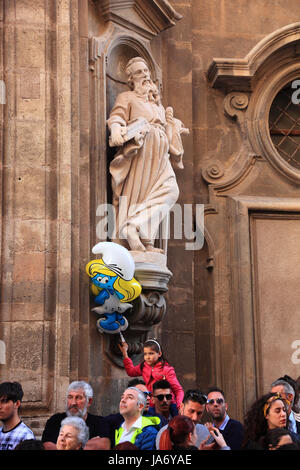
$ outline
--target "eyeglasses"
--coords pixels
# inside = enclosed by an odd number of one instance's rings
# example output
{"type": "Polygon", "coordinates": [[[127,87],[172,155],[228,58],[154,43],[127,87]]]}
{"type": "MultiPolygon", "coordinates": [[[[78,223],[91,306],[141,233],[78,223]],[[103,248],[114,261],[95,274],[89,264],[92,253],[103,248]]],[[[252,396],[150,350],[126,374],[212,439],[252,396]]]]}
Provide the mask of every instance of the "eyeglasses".
{"type": "Polygon", "coordinates": [[[201,392],[187,392],[185,397],[185,401],[192,400],[192,401],[194,400],[198,402],[200,402],[200,404],[205,404],[207,401],[207,396],[201,392]]]}
{"type": "Polygon", "coordinates": [[[219,398],[215,399],[208,399],[206,403],[209,404],[213,405],[216,401],[216,404],[220,404],[219,405],[224,403],[224,399],[222,398],[219,398]]]}
{"type": "Polygon", "coordinates": [[[144,391],[143,393],[147,399],[148,395],[150,397],[152,395],[151,392],[147,391],[144,391]]]}
{"type": "Polygon", "coordinates": [[[154,395],[154,398],[156,398],[160,401],[163,401],[164,399],[164,398],[168,401],[172,399],[172,395],[170,394],[161,394],[157,395],[154,395]]]}

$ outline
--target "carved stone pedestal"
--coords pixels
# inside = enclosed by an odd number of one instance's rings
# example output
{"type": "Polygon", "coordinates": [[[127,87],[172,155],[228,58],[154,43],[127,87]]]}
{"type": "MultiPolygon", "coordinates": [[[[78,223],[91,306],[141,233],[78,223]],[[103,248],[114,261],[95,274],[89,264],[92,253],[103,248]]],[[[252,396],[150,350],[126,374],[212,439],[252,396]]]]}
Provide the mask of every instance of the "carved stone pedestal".
{"type": "MultiPolygon", "coordinates": [[[[142,286],[142,292],[138,299],[133,302],[133,308],[126,316],[128,320],[129,324],[128,328],[122,333],[129,347],[128,354],[136,364],[142,360],[143,344],[147,339],[152,337],[151,333],[153,326],[161,322],[166,312],[166,302],[163,294],[168,290],[168,283],[172,275],[171,271],[166,266],[166,256],[162,254],[153,252],[137,252],[131,251],[136,266],[135,273],[135,278],[139,281],[142,286]]],[[[118,345],[121,339],[119,335],[105,336],[106,346],[106,352],[110,359],[118,366],[123,367],[122,357],[118,345]]]]}

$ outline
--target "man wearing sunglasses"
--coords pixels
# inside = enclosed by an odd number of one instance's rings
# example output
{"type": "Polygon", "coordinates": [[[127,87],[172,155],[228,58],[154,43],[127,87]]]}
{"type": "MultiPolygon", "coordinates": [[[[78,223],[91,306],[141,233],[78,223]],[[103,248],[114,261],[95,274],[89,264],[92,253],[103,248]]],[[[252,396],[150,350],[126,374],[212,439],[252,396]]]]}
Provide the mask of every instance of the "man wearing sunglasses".
{"type": "MultiPolygon", "coordinates": [[[[227,444],[231,450],[240,450],[242,443],[244,435],[244,430],[242,425],[240,422],[229,417],[227,413],[228,405],[225,399],[224,393],[221,389],[214,387],[215,388],[210,388],[207,394],[206,411],[209,416],[212,420],[213,426],[219,429],[223,436],[227,444]]],[[[207,423],[208,428],[211,428],[211,423],[207,423]]]]}
{"type": "Polygon", "coordinates": [[[169,381],[163,379],[163,380],[158,381],[153,384],[153,392],[152,399],[154,406],[149,407],[148,413],[153,416],[158,416],[161,420],[161,425],[163,426],[169,422],[174,416],[178,415],[178,409],[175,403],[172,403],[172,395],[169,381]]]}
{"type": "MultiPolygon", "coordinates": [[[[208,398],[199,390],[187,390],[185,394],[179,410],[180,415],[189,417],[194,423],[196,427],[197,440],[195,444],[196,447],[199,447],[201,442],[206,441],[206,444],[210,444],[214,441],[213,438],[209,439],[210,434],[206,426],[200,424],[201,419],[205,410],[205,405],[208,398]]],[[[158,433],[156,439],[156,449],[159,450],[160,437],[168,425],[165,425],[158,433]]]]}

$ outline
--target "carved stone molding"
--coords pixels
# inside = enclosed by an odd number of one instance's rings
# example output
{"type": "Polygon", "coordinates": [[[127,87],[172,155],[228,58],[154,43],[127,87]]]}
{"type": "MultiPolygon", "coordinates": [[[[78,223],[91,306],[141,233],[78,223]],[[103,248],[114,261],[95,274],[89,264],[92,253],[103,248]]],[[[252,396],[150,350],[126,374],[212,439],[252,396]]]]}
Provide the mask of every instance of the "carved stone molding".
{"type": "Polygon", "coordinates": [[[249,152],[246,148],[242,148],[240,153],[236,157],[235,161],[232,165],[228,173],[224,173],[224,177],[220,177],[220,181],[213,180],[205,173],[205,168],[202,173],[203,179],[208,183],[210,183],[209,188],[209,199],[212,206],[213,207],[217,206],[216,198],[222,196],[226,197],[229,190],[235,187],[241,183],[249,174],[253,169],[257,161],[263,160],[260,156],[249,152]]]}
{"type": "Polygon", "coordinates": [[[109,21],[125,28],[133,31],[148,39],[153,38],[164,30],[176,24],[182,17],[166,0],[131,0],[127,1],[113,0],[101,0],[100,5],[102,9],[104,19],[107,23],[109,21]]]}
{"type": "Polygon", "coordinates": [[[161,292],[167,292],[168,288],[167,286],[172,275],[171,271],[167,268],[166,261],[167,263],[167,258],[165,254],[152,252],[153,253],[145,252],[130,251],[135,261],[136,271],[135,271],[137,278],[141,284],[145,289],[153,289],[157,290],[161,292]]]}
{"type": "Polygon", "coordinates": [[[273,73],[269,75],[267,88],[264,87],[262,83],[256,89],[252,96],[249,117],[247,124],[247,130],[250,142],[254,151],[255,152],[264,156],[274,168],[286,177],[299,184],[300,182],[300,171],[291,165],[285,160],[281,156],[276,149],[272,141],[269,128],[269,116],[270,108],[276,96],[283,87],[288,83],[300,78],[299,65],[299,56],[290,59],[290,61],[284,63],[273,73]]]}
{"type": "MultiPolygon", "coordinates": [[[[211,270],[214,268],[215,264],[215,244],[212,236],[206,226],[205,225],[204,232],[204,237],[207,244],[208,250],[208,256],[206,259],[206,268],[207,270],[211,270]]],[[[205,214],[206,216],[210,214],[215,214],[217,213],[216,209],[212,206],[211,205],[207,205],[206,207],[205,205],[205,214]]]]}
{"type": "Polygon", "coordinates": [[[225,97],[224,102],[224,109],[227,115],[231,117],[235,117],[239,115],[240,111],[244,111],[247,107],[249,102],[249,98],[247,94],[246,93],[236,92],[231,92],[225,97]]]}
{"type": "Polygon", "coordinates": [[[202,169],[202,176],[205,181],[210,184],[210,201],[213,203],[216,194],[220,195],[227,190],[236,186],[243,180],[252,169],[257,160],[262,160],[261,156],[255,154],[245,147],[242,147],[240,151],[237,155],[227,174],[221,165],[220,167],[218,162],[214,163],[202,169]]]}
{"type": "MultiPolygon", "coordinates": [[[[157,72],[157,66],[150,51],[149,42],[143,38],[141,38],[137,35],[130,36],[130,32],[111,26],[108,31],[105,37],[94,37],[90,38],[89,48],[90,68],[94,72],[94,65],[101,57],[105,57],[106,67],[108,64],[108,59],[113,50],[117,47],[124,46],[124,50],[126,48],[134,50],[135,55],[141,56],[149,62],[150,70],[155,76],[157,72]]],[[[126,83],[125,81],[121,83],[126,83]]]]}
{"type": "MultiPolygon", "coordinates": [[[[300,170],[292,166],[280,156],[272,141],[269,129],[269,116],[270,108],[274,99],[281,89],[288,83],[299,78],[300,34],[300,23],[294,23],[278,30],[267,36],[254,47],[244,59],[213,59],[207,73],[207,79],[212,87],[224,90],[227,94],[224,100],[224,108],[226,115],[237,120],[242,138],[242,144],[246,150],[239,153],[250,161],[251,154],[266,158],[273,167],[286,177],[295,182],[300,183],[300,170]]],[[[206,170],[203,174],[205,179],[212,183],[214,178],[211,172],[206,170]]],[[[242,162],[236,166],[238,173],[243,166],[247,170],[247,166],[242,162]]],[[[226,171],[233,176],[234,166],[226,171]]],[[[214,170],[218,177],[218,172],[214,170]]]]}
{"type": "Polygon", "coordinates": [[[288,45],[295,45],[297,49],[297,44],[300,39],[300,22],[298,22],[279,29],[262,39],[243,59],[223,58],[214,58],[208,69],[207,76],[208,81],[212,87],[225,89],[228,91],[234,90],[241,91],[251,91],[255,84],[255,76],[262,64],[269,60],[277,51],[288,45]]]}
{"type": "Polygon", "coordinates": [[[216,180],[220,178],[224,175],[224,171],[220,164],[216,162],[215,162],[211,164],[210,164],[206,167],[203,169],[202,173],[203,177],[207,182],[211,182],[211,180],[216,180]]]}

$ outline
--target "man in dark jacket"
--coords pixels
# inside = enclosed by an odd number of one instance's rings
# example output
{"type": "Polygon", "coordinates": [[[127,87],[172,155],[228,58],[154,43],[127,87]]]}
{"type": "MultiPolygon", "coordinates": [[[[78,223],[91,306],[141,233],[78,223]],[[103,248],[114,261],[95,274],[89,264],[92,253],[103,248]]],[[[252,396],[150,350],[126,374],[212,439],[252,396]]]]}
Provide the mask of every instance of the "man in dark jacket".
{"type": "Polygon", "coordinates": [[[157,416],[160,418],[162,426],[165,426],[173,417],[178,415],[178,409],[176,403],[172,403],[171,385],[167,380],[163,379],[164,380],[156,381],[153,385],[153,394],[152,398],[154,406],[150,406],[148,410],[148,414],[153,416],[157,416]]]}
{"type": "Polygon", "coordinates": [[[43,432],[42,439],[45,450],[56,450],[56,444],[62,420],[68,416],[76,416],[84,419],[89,429],[90,438],[86,444],[84,450],[106,450],[110,449],[110,434],[108,425],[103,417],[91,414],[88,411],[93,399],[93,391],[90,385],[83,381],[77,381],[71,383],[68,388],[66,399],[67,404],[65,413],[56,413],[47,420],[45,428],[43,432]]]}
{"type": "MultiPolygon", "coordinates": [[[[206,410],[208,414],[213,420],[213,426],[217,427],[222,434],[227,444],[231,450],[240,450],[243,441],[244,433],[243,425],[238,421],[230,418],[227,413],[228,406],[225,399],[224,393],[220,388],[214,387],[215,388],[210,388],[207,394],[207,399],[206,410]]],[[[207,424],[209,428],[209,424],[207,423],[207,424]]]]}

